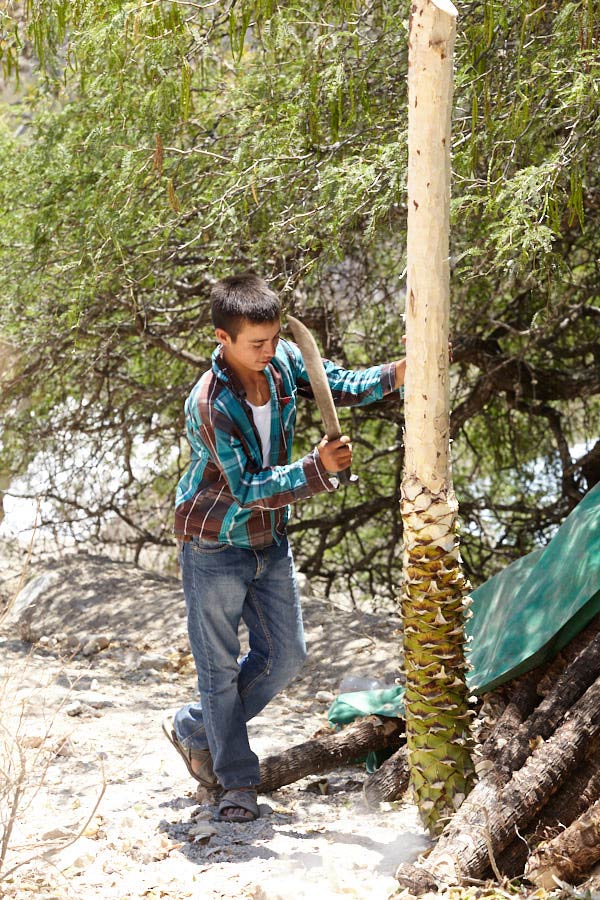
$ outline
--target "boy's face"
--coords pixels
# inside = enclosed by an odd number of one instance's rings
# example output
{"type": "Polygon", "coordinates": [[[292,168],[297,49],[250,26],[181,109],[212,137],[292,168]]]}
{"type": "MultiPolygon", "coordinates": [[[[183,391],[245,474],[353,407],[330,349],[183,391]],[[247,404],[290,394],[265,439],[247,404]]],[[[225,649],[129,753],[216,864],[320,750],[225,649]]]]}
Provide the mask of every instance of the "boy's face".
{"type": "Polygon", "coordinates": [[[223,345],[225,358],[235,371],[243,375],[248,375],[262,372],[275,355],[281,331],[281,323],[279,318],[270,322],[255,323],[245,320],[235,340],[225,331],[221,329],[216,329],[215,334],[218,341],[223,345]]]}

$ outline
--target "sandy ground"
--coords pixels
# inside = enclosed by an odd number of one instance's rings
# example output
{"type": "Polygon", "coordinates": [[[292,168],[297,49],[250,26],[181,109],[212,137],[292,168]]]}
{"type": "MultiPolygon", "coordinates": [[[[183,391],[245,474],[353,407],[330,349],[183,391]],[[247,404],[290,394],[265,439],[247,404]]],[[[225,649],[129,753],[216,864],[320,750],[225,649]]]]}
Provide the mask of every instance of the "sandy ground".
{"type": "MultiPolygon", "coordinates": [[[[7,773],[1,814],[5,830],[20,770],[24,771],[23,789],[0,880],[0,896],[92,900],[103,898],[296,898],[331,897],[388,898],[396,888],[393,872],[401,861],[414,859],[429,845],[413,805],[398,802],[368,809],[360,790],[367,773],[359,764],[324,776],[312,776],[261,798],[261,818],[251,825],[212,822],[214,807],[198,798],[183,763],[161,733],[162,715],[194,696],[195,675],[187,649],[181,599],[176,579],[142,576],[131,567],[86,556],[32,569],[19,608],[4,624],[0,636],[3,764],[7,773]],[[34,645],[22,640],[22,634],[38,639],[34,645]]],[[[260,756],[280,751],[307,738],[325,724],[329,700],[318,692],[336,693],[342,677],[351,674],[393,677],[398,665],[398,620],[366,615],[346,607],[329,605],[307,593],[304,604],[309,659],[301,675],[250,726],[252,746],[260,756]]],[[[14,585],[6,575],[2,584],[6,596],[14,585]]]]}

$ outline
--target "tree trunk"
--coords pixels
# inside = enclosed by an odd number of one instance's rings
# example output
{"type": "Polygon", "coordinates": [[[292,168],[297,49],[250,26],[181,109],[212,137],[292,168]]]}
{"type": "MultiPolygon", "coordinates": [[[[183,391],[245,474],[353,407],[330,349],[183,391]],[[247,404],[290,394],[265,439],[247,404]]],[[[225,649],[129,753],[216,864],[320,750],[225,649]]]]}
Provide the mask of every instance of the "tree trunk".
{"type": "Polygon", "coordinates": [[[258,789],[264,793],[271,792],[284,785],[292,783],[307,775],[328,772],[362,757],[372,750],[379,750],[399,746],[404,734],[404,723],[402,719],[389,718],[383,719],[376,716],[371,716],[355,721],[340,731],[319,733],[304,743],[297,745],[282,753],[266,757],[261,763],[261,783],[258,789]]]}
{"type": "Polygon", "coordinates": [[[453,51],[456,27],[456,10],[449,0],[415,0],[412,6],[409,39],[408,203],[405,412],[405,468],[401,494],[404,541],[402,606],[406,676],[405,710],[410,779],[422,818],[432,833],[437,833],[471,788],[473,777],[470,730],[465,673],[463,621],[466,607],[464,596],[468,586],[461,569],[457,528],[457,504],[452,485],[449,452],[449,245],[450,133],[453,51]]]}
{"type": "MultiPolygon", "coordinates": [[[[600,735],[600,679],[598,679],[572,707],[568,718],[557,730],[551,738],[536,749],[524,765],[501,791],[497,801],[472,809],[472,820],[458,832],[453,821],[426,861],[428,872],[424,873],[424,883],[429,886],[432,878],[456,883],[465,878],[480,878],[489,864],[491,856],[497,856],[534,817],[585,756],[588,745],[600,735]]],[[[403,866],[397,870],[397,878],[403,883],[403,866]]],[[[413,866],[407,875],[414,884],[413,866]]]]}
{"type": "Polygon", "coordinates": [[[530,858],[525,873],[526,879],[548,890],[556,889],[555,878],[568,881],[578,881],[600,857],[600,799],[563,832],[551,841],[541,845],[530,858]]]}
{"type": "Polygon", "coordinates": [[[382,764],[374,773],[367,778],[363,787],[363,793],[368,804],[375,805],[380,802],[399,800],[407,790],[409,782],[408,755],[407,747],[403,746],[386,760],[382,764]]]}

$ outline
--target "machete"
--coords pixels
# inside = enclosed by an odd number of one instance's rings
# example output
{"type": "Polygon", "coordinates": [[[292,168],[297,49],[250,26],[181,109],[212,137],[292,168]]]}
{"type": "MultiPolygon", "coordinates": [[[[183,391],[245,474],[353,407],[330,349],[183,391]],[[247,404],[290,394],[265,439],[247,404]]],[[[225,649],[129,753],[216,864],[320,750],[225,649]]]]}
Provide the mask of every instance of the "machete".
{"type": "MultiPolygon", "coordinates": [[[[328,440],[335,440],[341,436],[341,432],[338,417],[319,348],[311,332],[302,322],[288,314],[287,319],[291,332],[302,354],[312,390],[320,413],[328,440]]],[[[342,484],[354,484],[358,482],[358,476],[352,474],[350,467],[336,474],[342,484]]]]}

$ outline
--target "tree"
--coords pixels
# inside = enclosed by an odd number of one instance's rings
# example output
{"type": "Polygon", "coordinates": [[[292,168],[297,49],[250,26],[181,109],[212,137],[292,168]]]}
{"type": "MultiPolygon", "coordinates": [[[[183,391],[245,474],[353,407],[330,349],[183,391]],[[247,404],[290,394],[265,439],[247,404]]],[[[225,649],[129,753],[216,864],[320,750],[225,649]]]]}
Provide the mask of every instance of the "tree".
{"type": "MultiPolygon", "coordinates": [[[[207,361],[211,343],[207,304],[209,279],[238,268],[259,268],[318,332],[328,355],[354,365],[395,356],[400,336],[396,309],[403,304],[406,144],[405,99],[408,1],[330,2],[228,2],[202,10],[196,5],[98,0],[83,4],[57,1],[5,8],[2,62],[13,86],[17,57],[30,59],[35,74],[4,114],[0,131],[0,290],[0,332],[21,354],[0,398],[1,435],[0,470],[15,476],[33,462],[48,475],[41,520],[139,556],[147,546],[169,546],[173,491],[187,451],[181,443],[183,397],[207,361]]],[[[600,474],[600,444],[584,438],[598,431],[598,229],[597,9],[592,3],[505,6],[494,0],[479,0],[464,5],[457,41],[456,110],[453,144],[452,331],[456,362],[451,386],[454,481],[465,523],[462,544],[467,574],[477,581],[545,539],[600,474]]],[[[402,409],[386,401],[349,415],[362,487],[352,495],[299,506],[292,526],[304,571],[327,588],[343,580],[356,599],[393,597],[402,565],[395,551],[401,535],[402,409]]],[[[318,439],[315,412],[307,407],[300,422],[298,452],[318,439]]]]}
{"type": "Polygon", "coordinates": [[[436,834],[469,791],[473,780],[465,666],[463,620],[466,583],[461,569],[457,525],[458,506],[452,485],[449,448],[449,232],[451,108],[456,9],[449,0],[416,0],[412,8],[409,36],[408,147],[407,333],[405,470],[402,486],[404,573],[402,607],[406,679],[405,710],[411,784],[424,822],[436,834]]]}

